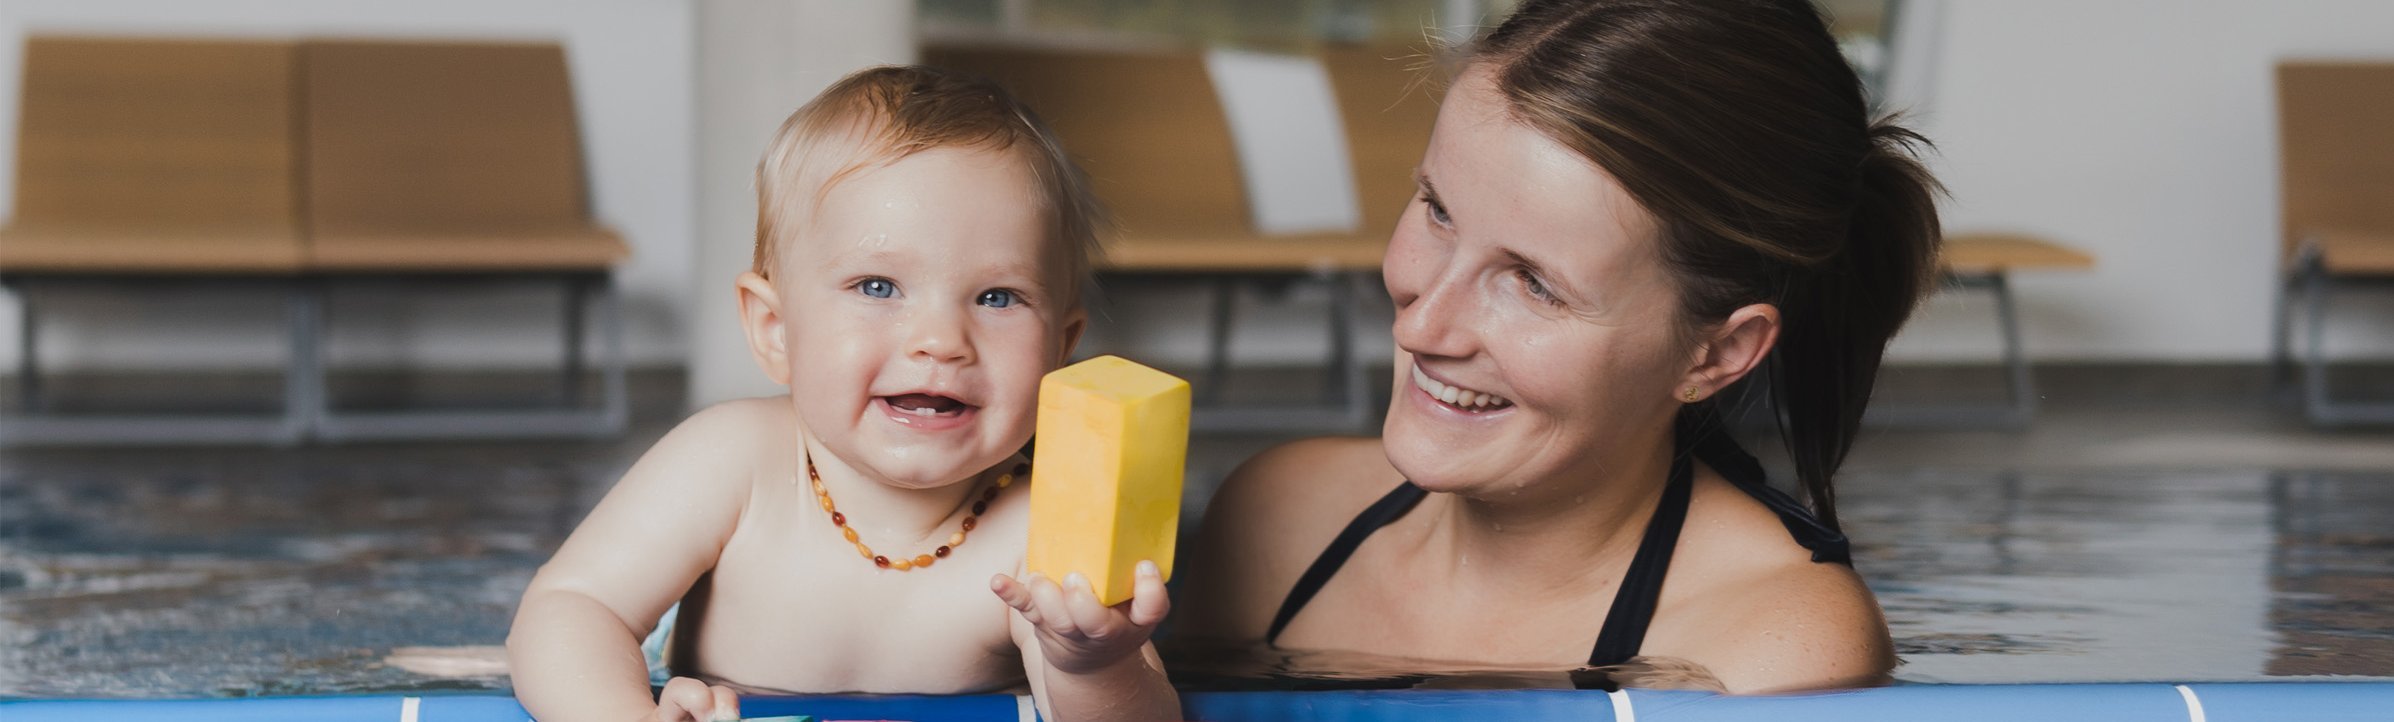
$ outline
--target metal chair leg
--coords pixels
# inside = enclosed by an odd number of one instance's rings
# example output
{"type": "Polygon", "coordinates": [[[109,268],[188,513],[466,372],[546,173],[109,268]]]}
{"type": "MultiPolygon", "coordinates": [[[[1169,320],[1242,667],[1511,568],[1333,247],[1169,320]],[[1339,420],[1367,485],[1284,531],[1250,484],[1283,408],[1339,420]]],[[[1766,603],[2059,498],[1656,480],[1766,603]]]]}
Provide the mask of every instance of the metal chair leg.
{"type": "Polygon", "coordinates": [[[2307,243],[2300,248],[2277,280],[2273,302],[2271,359],[2271,386],[2274,392],[2291,396],[2296,387],[2295,359],[2292,342],[2295,308],[2293,297],[2302,289],[2307,278],[2306,269],[2317,260],[2317,249],[2307,243]]]}
{"type": "Polygon", "coordinates": [[[329,395],[328,382],[322,350],[324,345],[323,308],[325,304],[322,288],[311,281],[300,281],[290,285],[286,298],[288,356],[284,373],[284,413],[282,438],[275,440],[283,444],[295,444],[307,438],[327,403],[329,395]]]}
{"type": "Polygon", "coordinates": [[[563,332],[560,386],[561,405],[579,408],[586,374],[584,348],[584,338],[586,331],[586,306],[589,302],[591,281],[585,277],[573,274],[564,278],[563,311],[563,332]]]}
{"type": "Polygon", "coordinates": [[[2021,330],[2014,298],[2005,275],[1997,272],[1986,279],[1997,305],[1996,309],[2004,343],[2004,359],[2009,373],[2012,399],[2010,424],[2025,425],[2034,417],[2038,403],[2032,372],[2026,360],[2021,330]]]}
{"type": "Polygon", "coordinates": [[[1235,278],[1227,275],[1214,277],[1211,284],[1212,304],[1208,329],[1206,366],[1204,370],[1204,387],[1198,391],[1196,402],[1202,405],[1217,405],[1222,402],[1228,377],[1229,349],[1233,324],[1237,285],[1235,278]]]}
{"type": "Polygon", "coordinates": [[[2325,351],[2325,317],[2332,290],[2332,281],[2321,264],[2314,262],[2305,264],[2302,271],[2306,293],[2305,351],[2303,388],[2306,416],[2315,424],[2332,424],[2327,385],[2327,365],[2325,351]]]}
{"type": "Polygon", "coordinates": [[[2292,304],[2290,299],[2299,273],[2290,270],[2276,280],[2273,296],[2272,321],[2272,334],[2270,356],[2270,387],[2274,393],[2291,388],[2294,375],[2291,351],[2292,304]]]}
{"type": "Polygon", "coordinates": [[[625,349],[626,328],[620,293],[610,275],[604,275],[596,281],[600,319],[602,327],[602,363],[605,369],[600,435],[619,434],[628,427],[629,413],[627,356],[625,349]]]}
{"type": "Polygon", "coordinates": [[[20,318],[18,380],[21,413],[36,413],[42,411],[46,405],[42,387],[38,357],[39,347],[39,326],[35,300],[30,287],[18,286],[13,289],[19,301],[20,318]]]}
{"type": "Polygon", "coordinates": [[[1371,400],[1361,356],[1358,352],[1357,290],[1352,273],[1334,273],[1327,278],[1332,296],[1331,315],[1331,387],[1335,389],[1345,411],[1346,425],[1357,431],[1364,431],[1372,415],[1371,400]]]}

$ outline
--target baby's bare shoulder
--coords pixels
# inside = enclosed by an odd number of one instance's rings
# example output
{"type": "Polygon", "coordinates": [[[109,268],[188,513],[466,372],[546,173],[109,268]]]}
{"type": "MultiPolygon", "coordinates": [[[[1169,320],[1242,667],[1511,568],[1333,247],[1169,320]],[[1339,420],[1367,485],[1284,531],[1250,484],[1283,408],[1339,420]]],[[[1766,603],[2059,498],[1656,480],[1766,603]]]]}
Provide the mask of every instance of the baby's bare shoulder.
{"type": "Polygon", "coordinates": [[[691,415],[653,444],[618,482],[608,497],[620,497],[650,520],[667,515],[689,516],[726,536],[744,515],[763,479],[786,478],[796,463],[791,461],[796,440],[794,411],[775,398],[739,399],[709,406],[691,415]]]}
{"type": "Polygon", "coordinates": [[[660,439],[643,458],[639,465],[666,464],[693,480],[704,479],[729,483],[747,482],[759,472],[772,471],[771,467],[789,465],[785,457],[795,452],[796,415],[786,402],[772,398],[752,398],[720,402],[697,411],[660,439]]]}
{"type": "Polygon", "coordinates": [[[794,430],[796,421],[795,412],[786,400],[772,397],[758,397],[724,401],[702,408],[683,421],[668,436],[702,439],[724,444],[757,444],[778,436],[789,439],[788,432],[794,430]]]}
{"type": "Polygon", "coordinates": [[[659,440],[629,469],[579,525],[535,580],[533,587],[580,591],[615,611],[628,624],[645,624],[683,594],[697,577],[714,567],[749,506],[761,462],[766,462],[776,427],[788,438],[791,411],[775,409],[770,400],[744,400],[715,405],[690,416],[659,440]]]}

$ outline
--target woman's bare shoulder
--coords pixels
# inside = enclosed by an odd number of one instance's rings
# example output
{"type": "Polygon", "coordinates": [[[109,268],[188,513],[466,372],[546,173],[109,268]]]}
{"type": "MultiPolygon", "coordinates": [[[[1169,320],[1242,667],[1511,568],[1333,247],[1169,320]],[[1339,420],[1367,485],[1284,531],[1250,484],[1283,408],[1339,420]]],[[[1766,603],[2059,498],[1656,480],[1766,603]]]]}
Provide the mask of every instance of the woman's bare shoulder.
{"type": "Polygon", "coordinates": [[[1248,535],[1270,536],[1278,540],[1308,539],[1317,535],[1326,541],[1350,517],[1401,481],[1401,477],[1388,463],[1378,438],[1322,437],[1289,442],[1264,451],[1239,466],[1226,479],[1209,504],[1208,518],[1218,515],[1246,529],[1248,535]]]}
{"type": "Polygon", "coordinates": [[[1279,600],[1303,570],[1353,516],[1401,481],[1383,454],[1377,438],[1313,438],[1286,443],[1260,453],[1237,468],[1209,500],[1202,525],[1187,550],[1191,563],[1186,589],[1184,632],[1196,636],[1244,639],[1260,639],[1279,600]]]}
{"type": "Polygon", "coordinates": [[[1882,682],[1894,662],[1888,630],[1874,595],[1851,566],[1813,561],[1810,550],[1795,541],[1774,511],[1717,477],[1699,485],[1670,577],[1681,586],[1671,623],[1685,634],[1687,657],[1705,664],[1731,692],[1744,693],[1858,686],[1882,682]]]}
{"type": "Polygon", "coordinates": [[[1856,573],[1841,564],[1809,563],[1745,580],[1742,593],[1720,595],[1700,605],[1715,631],[1705,645],[1715,651],[1700,657],[1731,693],[1763,693],[1868,686],[1884,683],[1895,663],[1889,631],[1874,596],[1856,573]]]}

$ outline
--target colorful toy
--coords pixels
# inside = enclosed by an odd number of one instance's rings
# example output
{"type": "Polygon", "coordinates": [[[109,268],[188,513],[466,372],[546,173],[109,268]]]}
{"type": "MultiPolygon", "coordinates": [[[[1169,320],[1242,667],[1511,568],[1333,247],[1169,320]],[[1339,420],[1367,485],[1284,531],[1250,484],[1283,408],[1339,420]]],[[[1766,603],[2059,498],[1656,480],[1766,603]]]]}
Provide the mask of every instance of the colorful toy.
{"type": "Polygon", "coordinates": [[[1187,381],[1118,357],[1100,356],[1050,373],[1043,379],[1039,397],[1031,493],[1031,522],[1026,561],[1030,570],[1059,581],[1075,571],[1085,576],[1102,604],[1113,605],[1131,598],[1136,563],[1151,559],[1168,580],[1172,569],[1189,429],[1190,389],[1187,381]]]}

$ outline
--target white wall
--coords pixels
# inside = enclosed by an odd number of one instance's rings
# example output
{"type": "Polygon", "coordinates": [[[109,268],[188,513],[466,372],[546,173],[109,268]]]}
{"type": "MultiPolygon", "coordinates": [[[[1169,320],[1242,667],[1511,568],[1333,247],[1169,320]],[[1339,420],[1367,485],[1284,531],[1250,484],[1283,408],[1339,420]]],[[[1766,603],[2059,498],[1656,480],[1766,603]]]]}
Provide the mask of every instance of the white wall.
{"type": "MultiPolygon", "coordinates": [[[[683,311],[689,304],[693,226],[693,12],[690,3],[670,0],[221,0],[6,0],[0,3],[0,139],[0,168],[13,169],[24,36],[39,33],[114,34],[288,38],[320,36],[555,40],[565,44],[572,72],[597,218],[626,235],[633,256],[617,275],[631,324],[627,347],[635,364],[680,364],[684,348],[683,311]]],[[[171,368],[272,368],[280,362],[280,308],[270,299],[144,292],[128,298],[79,298],[49,306],[60,315],[45,314],[43,362],[53,367],[171,368]]],[[[418,294],[342,296],[336,303],[335,361],[488,367],[556,363],[556,290],[540,288],[470,293],[435,301],[418,294]]],[[[0,298],[0,339],[17,337],[16,298],[0,298]]],[[[13,202],[14,171],[0,176],[0,217],[13,202]]],[[[0,344],[0,367],[14,368],[16,346],[0,344]]]]}
{"type": "MultiPolygon", "coordinates": [[[[2394,3],[2377,0],[1920,0],[1918,10],[1937,19],[1929,47],[1898,50],[1899,63],[1927,62],[1927,83],[1900,83],[1915,95],[1926,85],[1917,125],[1941,148],[1934,168],[1953,193],[1944,213],[1949,230],[2002,229],[2029,231],[2092,252],[2100,265],[2092,272],[2021,273],[2016,277],[2029,350],[2037,358],[2083,360],[2252,361],[2267,354],[2272,282],[2279,247],[2273,63],[2280,58],[2333,57],[2394,60],[2394,3]]],[[[1910,359],[1992,358],[1997,346],[1986,300],[1948,296],[1933,304],[1899,343],[1895,353],[1910,359]]],[[[2331,347],[2381,357],[2394,353],[2394,296],[2383,293],[2349,296],[2332,322],[2331,347]]]]}
{"type": "MultiPolygon", "coordinates": [[[[2100,257],[2096,271],[2021,274],[2017,282],[2031,354],[2046,360],[2253,361],[2265,354],[2277,225],[2271,65],[2277,57],[2394,57],[2394,4],[2375,0],[2105,0],[1915,0],[1909,16],[1933,27],[1926,49],[1897,51],[1915,75],[1916,124],[1941,146],[1933,165],[1954,192],[1945,212],[1950,229],[2022,229],[2077,246],[2100,257]]],[[[636,255],[619,276],[629,296],[635,362],[692,365],[694,401],[768,391],[738,345],[727,282],[748,244],[747,171],[773,121],[832,78],[861,65],[911,58],[890,32],[910,20],[911,3],[810,0],[785,7],[755,0],[547,0],[376,2],[365,0],[8,0],[0,5],[0,168],[12,167],[21,39],[28,31],[289,36],[315,34],[563,39],[570,50],[599,216],[629,235],[636,255]],[[697,96],[720,91],[720,112],[697,96]],[[711,13],[724,29],[697,27],[711,13]]],[[[43,333],[51,365],[267,367],[277,362],[278,315],[271,303],[138,293],[131,299],[85,299],[43,333]]],[[[554,358],[550,293],[524,290],[443,302],[369,297],[377,308],[343,307],[337,356],[454,365],[540,365],[554,358]]],[[[1202,295],[1193,291],[1122,294],[1093,345],[1181,363],[1200,359],[1202,295]]],[[[1948,294],[1933,302],[1894,350],[1900,359],[1993,359],[1997,343],[1984,298],[1948,294]]],[[[1246,301],[1238,358],[1256,362],[1312,361],[1322,350],[1319,294],[1302,291],[1286,302],[1246,301]]],[[[2376,356],[2394,355],[2394,297],[2352,296],[2333,324],[2335,347],[2376,356]]],[[[1367,354],[1385,354],[1385,308],[1367,319],[1367,354]]],[[[0,298],[0,339],[15,335],[14,299],[0,298]]],[[[13,177],[0,177],[0,213],[5,210],[13,177]]],[[[0,369],[14,361],[14,347],[0,343],[0,369]]]]}
{"type": "MultiPolygon", "coordinates": [[[[2361,57],[2394,60],[2394,3],[2381,0],[1910,0],[1899,19],[1909,26],[1896,54],[1894,98],[1939,148],[1931,164],[1952,192],[1943,212],[1949,231],[2012,230],[2036,233],[2094,254],[2099,266],[2091,272],[2023,272],[2014,277],[2028,352],[2034,359],[2075,361],[2252,362],[2267,356],[2278,230],[2272,64],[2281,57],[2361,57]]],[[[1983,293],[1943,293],[1931,300],[1890,352],[1901,361],[1993,361],[2001,351],[1992,303],[1983,293]]],[[[1157,358],[1187,362],[1201,358],[1201,292],[1158,289],[1120,300],[1114,329],[1091,340],[1157,358]]],[[[1262,362],[1318,360],[1322,351],[1318,295],[1299,294],[1291,303],[1243,303],[1238,357],[1262,362]]],[[[2331,316],[2330,352],[2343,356],[2394,357],[2394,293],[2344,295],[2331,316]]],[[[1384,321],[1369,321],[1366,354],[1385,354],[1388,345],[1384,321]]],[[[1386,319],[1385,299],[1375,299],[1375,318],[1386,319]]]]}
{"type": "Polygon", "coordinates": [[[738,321],[734,279],[752,266],[756,209],[753,172],[771,134],[791,112],[845,74],[870,65],[913,62],[915,52],[913,2],[858,2],[854,0],[703,0],[698,4],[699,142],[700,241],[697,248],[696,301],[685,306],[693,336],[689,352],[689,403],[696,407],[732,398],[782,393],[754,363],[738,321]]]}

